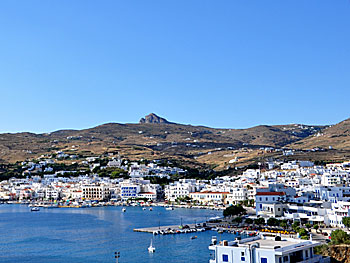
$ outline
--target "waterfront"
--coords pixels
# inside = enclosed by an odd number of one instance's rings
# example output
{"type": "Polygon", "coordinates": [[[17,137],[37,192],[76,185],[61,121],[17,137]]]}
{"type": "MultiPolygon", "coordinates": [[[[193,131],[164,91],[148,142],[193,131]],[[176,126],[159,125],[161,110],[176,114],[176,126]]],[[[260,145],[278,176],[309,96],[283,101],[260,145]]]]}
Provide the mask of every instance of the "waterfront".
{"type": "MultiPolygon", "coordinates": [[[[56,209],[42,209],[38,212],[30,212],[29,208],[23,205],[0,205],[0,262],[80,262],[99,262],[103,263],[114,262],[114,251],[120,251],[121,255],[120,262],[208,262],[209,254],[208,246],[212,236],[218,234],[212,231],[173,235],[161,235],[153,236],[153,234],[132,232],[134,228],[148,227],[162,225],[179,225],[181,221],[185,224],[204,222],[207,218],[221,215],[222,211],[217,211],[201,209],[183,209],[179,208],[172,211],[167,211],[162,207],[154,207],[152,211],[144,210],[140,207],[127,207],[127,211],[123,213],[120,207],[101,207],[77,209],[62,208],[56,209]],[[156,248],[156,253],[149,254],[147,249],[153,237],[153,244],[156,248]],[[194,240],[189,240],[192,235],[199,236],[194,240]]],[[[233,238],[233,235],[224,233],[221,238],[233,238]]]]}

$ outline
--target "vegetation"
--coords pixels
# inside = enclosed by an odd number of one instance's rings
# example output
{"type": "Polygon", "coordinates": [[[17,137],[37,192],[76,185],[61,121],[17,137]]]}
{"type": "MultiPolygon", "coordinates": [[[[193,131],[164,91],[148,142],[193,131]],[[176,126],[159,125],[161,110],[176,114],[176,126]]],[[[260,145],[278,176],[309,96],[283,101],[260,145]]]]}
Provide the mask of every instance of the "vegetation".
{"type": "Polygon", "coordinates": [[[241,215],[246,213],[246,209],[245,209],[240,205],[233,205],[235,206],[230,206],[223,211],[223,216],[225,217],[232,216],[236,216],[241,215]]]}
{"type": "Polygon", "coordinates": [[[350,217],[343,217],[342,219],[342,223],[348,228],[350,228],[350,217]]]}
{"type": "Polygon", "coordinates": [[[166,185],[173,181],[172,179],[168,179],[165,177],[161,178],[157,176],[147,176],[143,178],[146,180],[151,180],[149,181],[153,184],[158,184],[162,186],[166,185]]]}
{"type": "Polygon", "coordinates": [[[300,222],[294,222],[292,225],[292,229],[296,231],[298,231],[300,228],[300,222]]]}
{"type": "Polygon", "coordinates": [[[236,217],[231,221],[234,223],[239,223],[237,224],[242,223],[243,220],[242,217],[236,217]]]}
{"type": "Polygon", "coordinates": [[[254,219],[254,224],[259,225],[264,225],[265,223],[265,219],[263,218],[256,218],[258,219],[254,219]]]}
{"type": "Polygon", "coordinates": [[[253,224],[253,219],[249,218],[248,218],[246,220],[245,218],[245,223],[248,224],[253,224]]]}
{"type": "Polygon", "coordinates": [[[334,230],[331,234],[331,244],[333,245],[346,244],[350,244],[350,235],[345,232],[345,231],[338,229],[336,230],[334,230]]]}
{"type": "Polygon", "coordinates": [[[275,218],[273,218],[272,217],[267,220],[267,225],[272,226],[279,226],[279,220],[275,218]]]}
{"type": "Polygon", "coordinates": [[[279,224],[283,229],[287,229],[288,225],[287,220],[281,220],[279,224]]]}
{"type": "Polygon", "coordinates": [[[190,202],[191,200],[192,199],[188,196],[183,196],[185,197],[178,197],[176,200],[176,202],[180,203],[183,202],[190,202]]]}
{"type": "MultiPolygon", "coordinates": [[[[122,178],[129,178],[127,171],[124,170],[119,168],[110,167],[110,168],[103,169],[99,169],[95,172],[101,177],[110,177],[111,179],[122,178]]],[[[100,167],[95,167],[98,168],[100,167]]]]}

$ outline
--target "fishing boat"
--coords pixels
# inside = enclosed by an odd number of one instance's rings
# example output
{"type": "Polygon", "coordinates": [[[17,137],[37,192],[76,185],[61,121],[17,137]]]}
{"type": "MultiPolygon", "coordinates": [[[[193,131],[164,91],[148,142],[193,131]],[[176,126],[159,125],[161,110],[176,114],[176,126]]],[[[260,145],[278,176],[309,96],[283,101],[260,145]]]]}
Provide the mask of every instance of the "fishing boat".
{"type": "Polygon", "coordinates": [[[165,209],[170,211],[175,209],[171,206],[167,207],[165,209]]]}
{"type": "Polygon", "coordinates": [[[155,247],[153,247],[152,243],[152,239],[150,245],[148,248],[149,253],[154,253],[155,251],[155,247]]]}
{"type": "Polygon", "coordinates": [[[143,206],[142,210],[146,210],[145,206],[144,208],[143,206]]]}
{"type": "Polygon", "coordinates": [[[190,240],[191,238],[191,240],[196,239],[197,239],[197,236],[191,236],[190,240]]]}
{"type": "Polygon", "coordinates": [[[126,212],[126,208],[122,208],[122,212],[126,212]]]}
{"type": "Polygon", "coordinates": [[[153,211],[153,208],[151,207],[150,206],[149,211],[153,211]]]}
{"type": "Polygon", "coordinates": [[[40,211],[40,208],[38,207],[33,207],[32,206],[31,211],[35,212],[36,211],[40,211]]]}

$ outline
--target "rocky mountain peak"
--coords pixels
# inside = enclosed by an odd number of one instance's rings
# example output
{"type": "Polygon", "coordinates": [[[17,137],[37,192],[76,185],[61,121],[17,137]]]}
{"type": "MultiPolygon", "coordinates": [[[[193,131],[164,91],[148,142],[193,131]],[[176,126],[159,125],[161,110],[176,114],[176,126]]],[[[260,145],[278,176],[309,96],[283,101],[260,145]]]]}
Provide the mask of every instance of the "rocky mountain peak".
{"type": "Polygon", "coordinates": [[[148,115],[143,118],[140,119],[139,123],[154,123],[159,124],[163,123],[167,124],[172,123],[168,121],[164,118],[160,117],[154,113],[152,113],[148,115]]]}

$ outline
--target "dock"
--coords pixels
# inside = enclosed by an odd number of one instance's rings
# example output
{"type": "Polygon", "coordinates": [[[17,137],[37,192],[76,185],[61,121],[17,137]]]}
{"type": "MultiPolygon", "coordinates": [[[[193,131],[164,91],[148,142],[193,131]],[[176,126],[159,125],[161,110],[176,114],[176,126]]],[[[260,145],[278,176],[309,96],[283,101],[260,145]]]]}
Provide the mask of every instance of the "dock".
{"type": "MultiPolygon", "coordinates": [[[[162,231],[179,230],[184,229],[179,227],[181,226],[177,225],[172,225],[170,226],[158,226],[154,227],[138,228],[133,229],[134,232],[154,233],[156,231],[162,231]]],[[[188,228],[191,229],[195,229],[196,227],[196,225],[194,224],[185,224],[190,227],[188,228]]]]}

